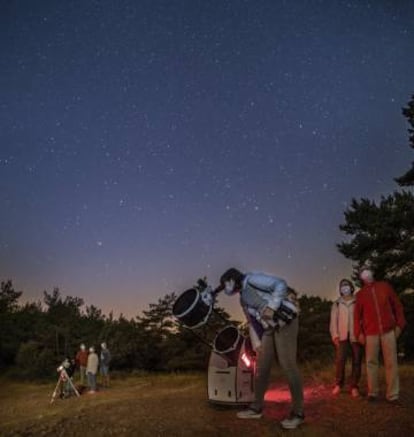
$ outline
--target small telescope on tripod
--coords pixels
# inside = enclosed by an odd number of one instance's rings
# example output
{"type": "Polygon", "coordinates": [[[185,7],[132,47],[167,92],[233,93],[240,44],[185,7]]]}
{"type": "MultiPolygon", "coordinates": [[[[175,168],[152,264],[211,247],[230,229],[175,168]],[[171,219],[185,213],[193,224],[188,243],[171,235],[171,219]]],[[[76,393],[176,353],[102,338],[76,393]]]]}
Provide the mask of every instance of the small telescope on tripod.
{"type": "Polygon", "coordinates": [[[73,392],[77,397],[81,396],[72,381],[72,376],[74,372],[75,366],[67,357],[62,363],[56,370],[59,374],[58,380],[53,393],[50,403],[53,403],[58,396],[62,399],[69,397],[73,392]]]}
{"type": "Polygon", "coordinates": [[[211,348],[211,352],[208,367],[208,400],[213,403],[234,405],[247,404],[254,400],[255,357],[249,339],[244,336],[237,327],[231,324],[214,309],[214,292],[204,279],[199,279],[196,286],[185,291],[176,299],[172,311],[174,316],[182,326],[188,329],[202,342],[211,348]]]}

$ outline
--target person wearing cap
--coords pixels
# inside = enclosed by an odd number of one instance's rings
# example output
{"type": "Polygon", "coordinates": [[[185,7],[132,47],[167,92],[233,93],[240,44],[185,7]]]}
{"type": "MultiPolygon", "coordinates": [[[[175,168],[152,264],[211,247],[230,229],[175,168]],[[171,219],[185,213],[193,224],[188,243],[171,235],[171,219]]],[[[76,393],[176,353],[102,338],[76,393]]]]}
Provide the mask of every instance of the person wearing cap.
{"type": "Polygon", "coordinates": [[[350,384],[350,390],[351,396],[355,398],[359,397],[359,391],[358,386],[361,375],[362,347],[354,335],[354,308],[355,306],[354,287],[351,281],[347,279],[342,279],[339,283],[338,290],[340,297],[332,304],[330,318],[330,332],[332,340],[336,348],[335,373],[335,385],[332,392],[335,395],[339,394],[344,384],[345,378],[345,368],[348,352],[351,349],[352,365],[350,384]]]}
{"type": "Polygon", "coordinates": [[[88,352],[86,348],[85,344],[80,344],[80,348],[76,354],[75,359],[76,366],[79,368],[80,378],[80,385],[84,386],[85,382],[86,372],[88,357],[88,352]]]}
{"type": "Polygon", "coordinates": [[[237,417],[244,419],[256,419],[262,417],[264,402],[264,396],[268,386],[272,362],[276,350],[279,362],[287,378],[292,400],[292,408],[289,417],[281,422],[281,426],[286,429],[295,429],[304,421],[303,402],[303,388],[302,379],[296,361],[298,326],[298,305],[295,292],[289,288],[283,279],[263,273],[243,273],[234,268],[230,268],[220,277],[220,286],[215,292],[224,290],[225,294],[230,296],[238,293],[240,297],[240,302],[249,324],[250,337],[257,354],[257,363],[255,379],[255,399],[248,409],[238,412],[237,417]]]}
{"type": "Polygon", "coordinates": [[[397,295],[390,284],[385,281],[376,281],[371,266],[363,266],[360,270],[360,276],[363,286],[357,294],[354,315],[354,333],[359,342],[365,346],[368,393],[368,401],[375,401],[379,395],[378,373],[379,363],[379,352],[381,348],[384,363],[386,382],[386,399],[390,402],[398,402],[399,396],[399,381],[397,355],[397,340],[405,326],[406,322],[402,305],[397,295]]]}
{"type": "Polygon", "coordinates": [[[93,394],[94,393],[96,392],[97,387],[96,378],[98,370],[99,363],[99,359],[97,353],[96,355],[95,349],[92,345],[89,349],[89,352],[87,364],[87,374],[89,389],[90,387],[89,393],[93,394]]]}
{"type": "Polygon", "coordinates": [[[108,387],[109,387],[109,366],[111,358],[111,355],[106,343],[104,341],[102,344],[101,342],[100,364],[100,371],[103,383],[103,386],[108,387]]]}

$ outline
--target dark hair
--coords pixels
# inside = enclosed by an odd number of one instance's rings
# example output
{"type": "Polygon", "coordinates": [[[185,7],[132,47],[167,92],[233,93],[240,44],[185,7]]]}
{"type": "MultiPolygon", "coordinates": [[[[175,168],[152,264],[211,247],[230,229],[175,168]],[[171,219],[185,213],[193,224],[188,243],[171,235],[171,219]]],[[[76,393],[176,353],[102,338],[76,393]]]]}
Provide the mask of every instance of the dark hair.
{"type": "Polygon", "coordinates": [[[220,281],[221,287],[225,288],[224,287],[225,282],[227,282],[231,280],[234,280],[236,289],[240,289],[242,287],[242,283],[244,278],[244,274],[237,269],[235,268],[230,268],[221,276],[220,281]]]}
{"type": "Polygon", "coordinates": [[[348,284],[351,288],[351,293],[353,293],[355,289],[353,283],[349,279],[345,278],[344,278],[339,281],[339,289],[343,283],[344,283],[348,284]]]}

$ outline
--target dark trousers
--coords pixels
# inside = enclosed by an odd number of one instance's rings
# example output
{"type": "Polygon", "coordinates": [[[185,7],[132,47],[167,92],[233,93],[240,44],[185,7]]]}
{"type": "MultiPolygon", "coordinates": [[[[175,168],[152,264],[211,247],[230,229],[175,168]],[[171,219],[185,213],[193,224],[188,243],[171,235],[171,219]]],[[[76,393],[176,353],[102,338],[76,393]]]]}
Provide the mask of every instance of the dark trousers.
{"type": "Polygon", "coordinates": [[[350,381],[350,388],[358,388],[359,381],[361,376],[362,352],[363,351],[362,346],[358,343],[346,340],[344,341],[340,341],[336,349],[336,385],[343,386],[345,379],[345,367],[348,354],[350,349],[351,353],[352,365],[352,369],[350,381]]]}

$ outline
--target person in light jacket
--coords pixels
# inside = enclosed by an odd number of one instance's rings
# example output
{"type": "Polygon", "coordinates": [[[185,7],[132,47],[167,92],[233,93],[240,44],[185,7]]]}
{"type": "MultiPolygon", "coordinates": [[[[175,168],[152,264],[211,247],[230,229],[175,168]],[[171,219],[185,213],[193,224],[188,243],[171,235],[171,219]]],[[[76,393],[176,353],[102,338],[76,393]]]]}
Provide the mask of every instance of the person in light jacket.
{"type": "Polygon", "coordinates": [[[87,363],[87,369],[86,369],[89,388],[90,388],[89,393],[91,393],[92,394],[96,392],[96,381],[99,363],[99,359],[98,356],[95,351],[95,349],[93,346],[89,348],[89,353],[87,363]]]}
{"type": "Polygon", "coordinates": [[[362,349],[354,334],[354,310],[355,304],[354,287],[351,281],[347,279],[342,279],[339,283],[338,290],[340,297],[332,304],[330,318],[330,332],[332,340],[336,348],[335,373],[335,385],[332,392],[335,395],[339,394],[345,382],[345,369],[347,357],[350,349],[352,360],[352,368],[350,382],[350,390],[351,396],[355,398],[359,397],[359,390],[358,386],[361,375],[362,349]]]}

